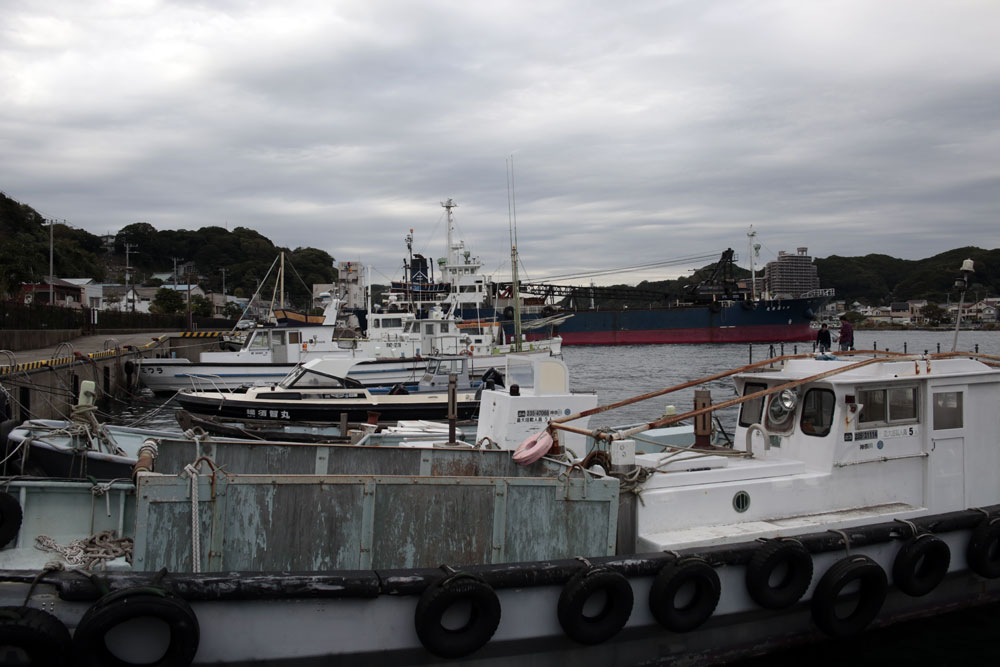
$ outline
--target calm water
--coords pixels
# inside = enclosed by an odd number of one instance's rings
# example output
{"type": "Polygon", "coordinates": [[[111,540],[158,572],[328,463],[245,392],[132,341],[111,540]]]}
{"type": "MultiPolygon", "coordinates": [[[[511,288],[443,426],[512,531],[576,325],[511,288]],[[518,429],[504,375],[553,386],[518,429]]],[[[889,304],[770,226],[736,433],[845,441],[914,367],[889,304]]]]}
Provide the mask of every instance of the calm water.
{"type": "MultiPolygon", "coordinates": [[[[781,667],[806,664],[816,667],[847,666],[925,665],[975,667],[1000,663],[1000,642],[993,641],[993,633],[1000,630],[1000,604],[982,608],[893,626],[868,633],[857,639],[813,645],[740,662],[743,667],[781,667]]],[[[564,358],[569,368],[572,388],[577,391],[597,391],[602,405],[717,373],[770,357],[770,345],[658,345],[654,346],[564,347],[564,358]]],[[[942,332],[860,332],[856,333],[856,348],[916,353],[951,350],[953,334],[942,332]]],[[[608,425],[647,421],[662,414],[666,405],[675,405],[679,413],[690,409],[693,404],[693,388],[598,415],[592,425],[608,425]]],[[[142,426],[177,429],[172,406],[149,395],[113,409],[108,419],[122,424],[142,420],[142,426]]],[[[1000,356],[1000,332],[962,332],[958,349],[1000,356]]],[[[708,384],[715,404],[735,395],[731,380],[725,379],[708,384]]],[[[811,351],[811,344],[784,345],[785,354],[811,351]]],[[[728,431],[735,422],[736,409],[720,416],[728,431]]],[[[782,347],[775,345],[774,354],[782,354],[782,347]]]]}

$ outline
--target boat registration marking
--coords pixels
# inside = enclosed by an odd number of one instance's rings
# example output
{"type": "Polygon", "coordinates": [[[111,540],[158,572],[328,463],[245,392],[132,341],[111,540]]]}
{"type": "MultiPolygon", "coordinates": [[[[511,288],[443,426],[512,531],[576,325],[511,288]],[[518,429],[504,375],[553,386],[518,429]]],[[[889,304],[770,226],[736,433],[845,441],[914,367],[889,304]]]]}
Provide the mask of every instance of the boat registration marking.
{"type": "Polygon", "coordinates": [[[283,419],[290,420],[290,415],[287,410],[261,409],[248,408],[246,411],[246,416],[252,418],[262,418],[283,419]]]}

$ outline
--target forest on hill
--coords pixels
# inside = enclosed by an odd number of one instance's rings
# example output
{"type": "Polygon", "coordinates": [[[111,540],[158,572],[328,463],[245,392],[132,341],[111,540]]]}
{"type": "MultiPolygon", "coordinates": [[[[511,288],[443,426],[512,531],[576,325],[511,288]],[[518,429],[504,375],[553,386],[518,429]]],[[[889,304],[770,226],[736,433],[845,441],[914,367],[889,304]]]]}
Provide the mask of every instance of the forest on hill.
{"type": "MultiPolygon", "coordinates": [[[[123,283],[126,264],[126,244],[131,245],[127,263],[133,268],[135,284],[159,285],[150,278],[155,273],[173,272],[175,257],[179,266],[192,262],[199,286],[208,291],[221,292],[223,279],[229,294],[250,296],[264,279],[280,251],[286,251],[286,291],[293,302],[305,308],[311,301],[311,284],[333,282],[336,274],[331,256],[325,251],[310,247],[291,249],[280,247],[254,230],[242,227],[229,230],[216,226],[208,226],[195,230],[157,230],[146,222],[131,223],[117,233],[109,246],[100,236],[56,222],[52,228],[55,274],[63,278],[92,278],[100,282],[123,283]]],[[[49,226],[46,220],[30,207],[0,194],[0,259],[0,294],[16,292],[19,284],[39,282],[49,273],[49,226]]],[[[177,282],[184,283],[182,274],[177,282]]]]}
{"type": "MultiPolygon", "coordinates": [[[[281,250],[292,267],[286,273],[286,289],[295,304],[308,308],[312,283],[331,283],[337,274],[329,253],[312,247],[284,249],[252,229],[239,227],[229,230],[212,225],[195,230],[157,230],[146,222],[131,223],[118,232],[109,246],[101,237],[56,221],[53,227],[56,276],[71,278],[91,278],[103,282],[123,282],[126,263],[126,243],[133,247],[127,260],[135,272],[137,284],[151,284],[151,274],[173,271],[175,257],[181,263],[192,262],[203,290],[220,292],[225,271],[226,292],[247,296],[253,294],[281,250]]],[[[836,298],[871,305],[884,305],[916,298],[941,303],[956,294],[953,286],[963,260],[970,258],[976,263],[969,289],[970,299],[1000,295],[1000,249],[961,247],[921,260],[903,260],[880,254],[850,257],[833,256],[815,259],[821,286],[836,289],[836,298]]],[[[49,272],[49,227],[46,220],[29,206],[0,195],[0,294],[15,294],[20,284],[41,281],[49,272]]],[[[715,265],[697,270],[693,276],[674,280],[644,281],[636,285],[616,285],[664,295],[662,301],[683,295],[684,287],[706,279],[715,265]]],[[[627,301],[600,299],[601,307],[626,305],[627,301]]],[[[750,274],[736,266],[736,278],[745,278],[750,274]]]]}

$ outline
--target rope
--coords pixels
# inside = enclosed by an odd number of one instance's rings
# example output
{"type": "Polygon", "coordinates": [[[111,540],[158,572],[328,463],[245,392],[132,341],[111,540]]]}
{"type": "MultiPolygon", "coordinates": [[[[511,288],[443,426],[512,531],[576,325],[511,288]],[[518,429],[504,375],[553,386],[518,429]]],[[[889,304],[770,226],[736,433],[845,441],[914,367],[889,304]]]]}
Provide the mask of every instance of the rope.
{"type": "Polygon", "coordinates": [[[36,536],[35,547],[40,550],[54,552],[60,554],[65,561],[72,565],[81,566],[87,570],[92,570],[99,564],[103,564],[105,569],[107,561],[123,556],[130,565],[132,561],[133,539],[128,537],[115,538],[113,530],[106,530],[85,539],[74,540],[64,546],[57,544],[53,538],[43,535],[36,536]]]}
{"type": "Polygon", "coordinates": [[[191,481],[190,485],[191,493],[191,525],[192,547],[192,572],[196,573],[200,573],[201,569],[201,562],[200,533],[198,524],[199,506],[198,490],[199,482],[199,474],[196,464],[187,464],[184,469],[184,473],[188,476],[191,481]]]}

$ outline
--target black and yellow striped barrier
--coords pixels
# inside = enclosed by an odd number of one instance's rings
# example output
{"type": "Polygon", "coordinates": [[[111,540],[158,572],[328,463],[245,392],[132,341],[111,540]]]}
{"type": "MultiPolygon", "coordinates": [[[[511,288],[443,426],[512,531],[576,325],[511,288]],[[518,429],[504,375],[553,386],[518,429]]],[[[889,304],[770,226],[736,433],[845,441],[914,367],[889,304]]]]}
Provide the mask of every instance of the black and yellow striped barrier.
{"type": "Polygon", "coordinates": [[[217,337],[227,332],[219,331],[199,331],[193,332],[189,331],[185,331],[180,334],[181,337],[189,338],[192,337],[196,338],[203,337],[217,337]]]}
{"type": "MultiPolygon", "coordinates": [[[[126,349],[121,347],[92,353],[33,361],[10,365],[0,365],[0,376],[22,372],[38,370],[46,367],[51,368],[68,364],[78,361],[104,359],[130,353],[136,350],[146,350],[154,348],[170,337],[168,336],[156,337],[144,345],[126,349]]],[[[218,336],[223,332],[182,332],[180,336],[205,337],[218,336]]]]}

